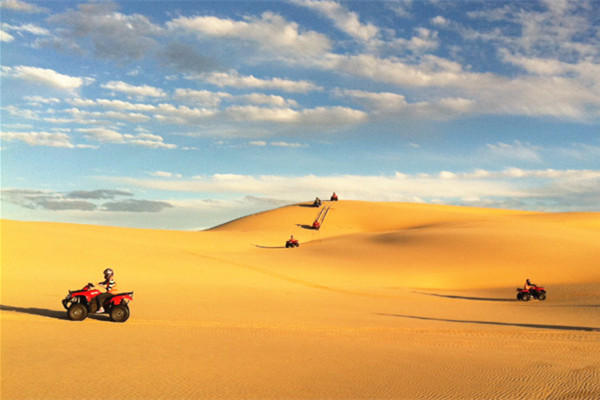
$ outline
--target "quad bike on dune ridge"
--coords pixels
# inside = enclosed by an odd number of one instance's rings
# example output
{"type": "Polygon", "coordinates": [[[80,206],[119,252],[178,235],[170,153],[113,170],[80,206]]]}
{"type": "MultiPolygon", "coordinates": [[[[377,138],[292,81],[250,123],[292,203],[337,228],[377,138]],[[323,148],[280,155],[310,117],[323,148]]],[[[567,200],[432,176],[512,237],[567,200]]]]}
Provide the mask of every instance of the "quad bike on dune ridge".
{"type": "MultiPolygon", "coordinates": [[[[69,290],[69,294],[62,300],[62,304],[67,311],[68,318],[74,321],[82,321],[90,314],[98,312],[98,303],[96,297],[102,293],[93,283],[89,283],[81,289],[73,291],[69,290]]],[[[129,304],[133,299],[133,292],[126,292],[113,295],[106,299],[102,305],[103,309],[108,313],[111,320],[115,322],[126,322],[130,315],[129,304]]]]}
{"type": "Polygon", "coordinates": [[[522,301],[528,301],[532,298],[542,301],[546,299],[546,292],[545,288],[534,284],[528,289],[524,288],[517,288],[517,300],[522,301]]]}

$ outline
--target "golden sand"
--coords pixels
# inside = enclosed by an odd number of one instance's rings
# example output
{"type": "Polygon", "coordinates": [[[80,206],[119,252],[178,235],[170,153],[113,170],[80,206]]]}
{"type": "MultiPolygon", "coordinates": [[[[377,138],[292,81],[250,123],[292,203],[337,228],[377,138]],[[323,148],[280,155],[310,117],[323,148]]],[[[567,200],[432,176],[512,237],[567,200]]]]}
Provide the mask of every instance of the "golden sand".
{"type": "Polygon", "coordinates": [[[293,205],[246,217],[207,231],[187,232],[129,229],[68,224],[1,221],[1,399],[567,399],[600,399],[600,213],[543,213],[395,203],[341,201],[322,205],[331,208],[321,230],[309,229],[318,211],[307,204],[293,205]],[[60,302],[68,291],[99,280],[105,267],[113,267],[120,291],[135,290],[131,319],[122,324],[110,322],[106,315],[94,315],[79,323],[68,320],[60,302]],[[515,290],[527,278],[547,287],[547,301],[517,302],[515,290]],[[292,234],[301,241],[298,249],[284,249],[284,241],[292,234]]]}

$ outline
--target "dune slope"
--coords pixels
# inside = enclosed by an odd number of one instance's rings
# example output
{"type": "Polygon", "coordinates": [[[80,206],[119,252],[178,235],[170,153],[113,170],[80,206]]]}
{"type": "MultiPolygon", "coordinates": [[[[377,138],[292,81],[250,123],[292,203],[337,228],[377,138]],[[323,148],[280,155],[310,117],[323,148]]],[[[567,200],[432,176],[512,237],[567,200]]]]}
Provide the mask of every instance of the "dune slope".
{"type": "Polygon", "coordinates": [[[1,348],[2,399],[202,399],[465,399],[600,399],[600,213],[553,214],[413,204],[341,201],[322,205],[331,209],[320,231],[308,229],[319,211],[308,204],[293,205],[249,216],[203,232],[156,231],[64,224],[2,221],[1,348]],[[121,290],[135,290],[131,318],[124,324],[111,323],[105,315],[95,315],[82,322],[68,321],[60,301],[68,291],[101,279],[101,270],[112,267],[121,290]],[[550,295],[545,302],[516,302],[515,290],[527,277],[547,286],[550,295]],[[300,248],[286,250],[283,243],[291,234],[300,240],[300,248]]]}

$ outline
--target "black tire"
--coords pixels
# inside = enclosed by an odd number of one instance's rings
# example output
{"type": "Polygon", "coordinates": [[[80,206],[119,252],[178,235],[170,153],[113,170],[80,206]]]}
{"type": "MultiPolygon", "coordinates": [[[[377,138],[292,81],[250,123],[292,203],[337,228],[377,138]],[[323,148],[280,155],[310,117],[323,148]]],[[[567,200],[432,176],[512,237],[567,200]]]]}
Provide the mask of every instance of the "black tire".
{"type": "Polygon", "coordinates": [[[89,310],[87,311],[91,314],[93,314],[97,312],[98,310],[98,305],[96,300],[92,300],[89,305],[89,310]]]}
{"type": "Polygon", "coordinates": [[[113,322],[117,322],[122,323],[128,320],[128,319],[130,315],[129,308],[125,305],[117,305],[113,307],[112,307],[110,311],[110,317],[113,322]]]}
{"type": "Polygon", "coordinates": [[[84,305],[79,303],[75,303],[70,306],[67,312],[68,318],[74,321],[81,321],[87,318],[88,313],[87,309],[84,305]]]}
{"type": "Polygon", "coordinates": [[[521,296],[521,300],[526,302],[530,300],[531,299],[531,295],[528,293],[521,293],[520,296],[521,296]]]}
{"type": "Polygon", "coordinates": [[[538,300],[543,301],[546,299],[546,293],[545,291],[541,291],[538,295],[538,300]]]}

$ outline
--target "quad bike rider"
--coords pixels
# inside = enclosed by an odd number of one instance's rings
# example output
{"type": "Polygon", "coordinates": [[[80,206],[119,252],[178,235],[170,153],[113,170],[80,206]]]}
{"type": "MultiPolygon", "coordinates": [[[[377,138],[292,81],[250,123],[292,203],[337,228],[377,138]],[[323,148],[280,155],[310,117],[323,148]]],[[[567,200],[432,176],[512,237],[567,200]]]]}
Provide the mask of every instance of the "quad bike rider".
{"type": "Polygon", "coordinates": [[[299,247],[299,241],[293,237],[293,234],[286,242],[285,247],[288,248],[299,247]]]}
{"type": "Polygon", "coordinates": [[[338,195],[334,192],[331,197],[330,200],[333,201],[338,201],[338,195]]]}
{"type": "Polygon", "coordinates": [[[110,268],[104,271],[105,280],[99,284],[106,287],[107,292],[103,293],[93,283],[89,283],[80,290],[69,291],[69,293],[62,302],[63,305],[67,311],[68,318],[75,321],[79,321],[83,320],[91,313],[108,313],[111,319],[115,322],[124,322],[129,318],[130,313],[128,304],[133,300],[133,292],[116,293],[116,285],[113,279],[114,273],[110,268]]]}
{"type": "Polygon", "coordinates": [[[312,225],[312,229],[319,230],[321,226],[320,222],[317,220],[315,220],[312,225]]]}
{"type": "Polygon", "coordinates": [[[313,203],[313,207],[320,207],[322,203],[322,201],[317,197],[316,197],[313,203]]]}
{"type": "Polygon", "coordinates": [[[539,286],[534,283],[531,283],[530,279],[526,279],[526,281],[523,288],[517,288],[517,300],[524,301],[528,301],[532,298],[542,301],[546,299],[546,291],[544,287],[539,286]]]}

